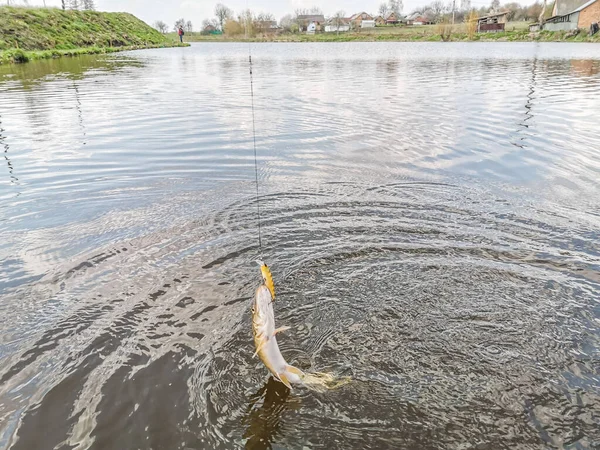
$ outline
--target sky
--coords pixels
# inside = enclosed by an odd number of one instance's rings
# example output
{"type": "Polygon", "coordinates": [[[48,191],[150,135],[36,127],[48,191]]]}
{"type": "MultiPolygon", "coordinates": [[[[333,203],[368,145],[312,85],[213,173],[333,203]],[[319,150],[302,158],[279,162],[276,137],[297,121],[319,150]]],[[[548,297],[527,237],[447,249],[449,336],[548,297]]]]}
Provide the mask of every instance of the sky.
{"type": "MultiPolygon", "coordinates": [[[[172,26],[176,20],[183,17],[187,20],[191,20],[195,29],[199,29],[203,20],[214,18],[214,6],[220,2],[237,12],[248,7],[255,12],[270,12],[278,20],[287,13],[291,13],[298,8],[320,7],[326,16],[332,15],[339,10],[345,11],[347,16],[364,11],[375,14],[383,0],[166,0],[95,0],[96,8],[103,11],[121,11],[130,12],[151,25],[157,20],[161,20],[172,26]]],[[[430,3],[432,0],[404,0],[404,13],[409,13],[417,7],[430,3]]],[[[471,5],[478,8],[490,4],[492,0],[471,0],[471,5]]],[[[60,6],[60,0],[46,0],[46,6],[60,6]]],[[[31,5],[42,5],[42,0],[28,0],[31,5]]],[[[533,3],[533,0],[516,0],[520,3],[525,4],[533,3]]],[[[461,0],[456,0],[458,6],[461,0]]]]}

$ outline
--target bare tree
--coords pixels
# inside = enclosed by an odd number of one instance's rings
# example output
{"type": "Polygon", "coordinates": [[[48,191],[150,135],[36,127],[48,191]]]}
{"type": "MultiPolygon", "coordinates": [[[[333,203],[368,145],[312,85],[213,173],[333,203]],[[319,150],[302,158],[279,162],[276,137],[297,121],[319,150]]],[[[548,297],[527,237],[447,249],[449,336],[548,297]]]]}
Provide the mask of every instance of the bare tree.
{"type": "Polygon", "coordinates": [[[178,31],[179,28],[185,28],[186,21],[184,20],[186,19],[181,18],[176,21],[174,25],[174,31],[178,31]]]}
{"type": "Polygon", "coordinates": [[[309,14],[314,15],[323,15],[323,11],[318,7],[314,6],[309,10],[309,14]]]}
{"type": "Polygon", "coordinates": [[[492,0],[491,5],[491,11],[494,12],[498,11],[500,8],[500,0],[492,0]]]}
{"type": "Polygon", "coordinates": [[[389,0],[389,11],[394,13],[396,16],[397,20],[400,20],[400,16],[402,12],[403,8],[403,4],[402,0],[389,0]]]}
{"type": "MultiPolygon", "coordinates": [[[[436,0],[430,4],[428,8],[431,12],[433,16],[432,19],[436,21],[439,21],[444,13],[446,12],[447,8],[447,7],[442,0],[436,0]]],[[[494,1],[498,1],[500,0],[496,0],[494,1]]]]}
{"type": "Polygon", "coordinates": [[[258,14],[257,19],[259,21],[274,21],[275,19],[273,14],[269,13],[264,13],[262,12],[258,14]]]}
{"type": "Polygon", "coordinates": [[[215,6],[215,16],[216,16],[219,23],[220,29],[223,30],[223,26],[227,19],[232,18],[233,16],[233,12],[230,8],[220,3],[215,6]]]}
{"type": "Polygon", "coordinates": [[[66,8],[65,1],[66,0],[61,0],[61,4],[63,12],[66,8]]]}
{"type": "Polygon", "coordinates": [[[386,18],[387,14],[388,14],[389,10],[387,3],[384,3],[380,4],[378,12],[380,13],[378,14],[384,18],[386,18]]]}
{"type": "Polygon", "coordinates": [[[302,21],[299,16],[303,16],[308,15],[308,10],[306,9],[296,9],[294,12],[294,19],[300,31],[301,29],[302,31],[302,21]]]}
{"type": "Polygon", "coordinates": [[[95,10],[95,5],[94,0],[82,0],[82,8],[85,10],[91,10],[91,11],[95,10]]]}
{"type": "Polygon", "coordinates": [[[538,19],[539,27],[540,25],[540,30],[542,29],[544,22],[544,18],[546,10],[547,4],[547,0],[543,0],[543,2],[540,14],[538,19]]]}
{"type": "Polygon", "coordinates": [[[344,24],[345,12],[342,10],[338,10],[335,14],[333,18],[333,22],[336,27],[337,34],[339,35],[339,31],[340,27],[344,24]]]}
{"type": "Polygon", "coordinates": [[[193,31],[193,25],[191,21],[189,19],[185,24],[185,25],[184,29],[191,34],[193,31]]]}
{"type": "Polygon", "coordinates": [[[281,18],[279,22],[279,26],[283,29],[289,31],[294,21],[292,16],[291,14],[287,14],[281,18]]]}
{"type": "Polygon", "coordinates": [[[160,20],[158,21],[156,21],[153,26],[156,29],[160,32],[164,34],[165,33],[168,31],[168,25],[164,22],[160,20]]]}
{"type": "Polygon", "coordinates": [[[68,6],[69,4],[69,9],[74,10],[78,10],[80,5],[79,2],[79,0],[69,0],[68,6]]]}
{"type": "Polygon", "coordinates": [[[461,0],[460,7],[461,11],[465,11],[464,12],[472,10],[471,9],[471,0],[461,0]]]}
{"type": "Polygon", "coordinates": [[[254,36],[254,15],[250,9],[243,10],[238,16],[238,21],[242,26],[244,30],[244,34],[246,38],[254,36]]]}

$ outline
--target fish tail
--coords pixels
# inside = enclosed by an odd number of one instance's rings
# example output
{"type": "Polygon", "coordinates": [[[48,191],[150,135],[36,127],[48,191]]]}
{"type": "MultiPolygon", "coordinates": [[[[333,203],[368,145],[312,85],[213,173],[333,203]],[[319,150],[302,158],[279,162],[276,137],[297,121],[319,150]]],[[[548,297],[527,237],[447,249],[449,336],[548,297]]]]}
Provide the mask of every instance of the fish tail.
{"type": "Polygon", "coordinates": [[[292,384],[297,384],[302,383],[305,375],[303,371],[295,367],[290,365],[286,365],[284,371],[277,373],[277,378],[285,385],[290,389],[292,384]]]}
{"type": "Polygon", "coordinates": [[[318,372],[316,373],[305,373],[302,382],[307,388],[318,392],[322,392],[339,388],[351,382],[351,378],[346,376],[340,377],[330,373],[322,373],[318,372]]]}
{"type": "Polygon", "coordinates": [[[284,371],[277,373],[277,378],[290,389],[293,384],[301,384],[311,390],[318,392],[324,392],[328,390],[336,389],[350,383],[351,378],[346,376],[340,377],[333,374],[316,372],[317,373],[306,373],[299,369],[290,365],[286,365],[284,371]]]}

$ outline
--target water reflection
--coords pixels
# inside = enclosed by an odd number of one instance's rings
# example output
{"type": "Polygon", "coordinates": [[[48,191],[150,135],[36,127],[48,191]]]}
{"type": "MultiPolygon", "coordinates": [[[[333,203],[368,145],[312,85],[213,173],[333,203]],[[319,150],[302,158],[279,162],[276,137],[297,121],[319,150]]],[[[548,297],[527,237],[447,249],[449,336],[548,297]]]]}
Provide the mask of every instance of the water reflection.
{"type": "Polygon", "coordinates": [[[571,72],[573,75],[580,76],[591,77],[600,74],[600,61],[590,60],[585,60],[571,59],[571,72]]]}
{"type": "Polygon", "coordinates": [[[298,397],[290,396],[291,391],[284,385],[270,376],[267,383],[258,390],[251,398],[247,413],[242,422],[246,429],[243,436],[247,440],[244,447],[249,450],[254,450],[271,449],[283,424],[285,413],[290,410],[298,410],[301,406],[301,402],[298,397]]]}
{"type": "Polygon", "coordinates": [[[78,114],[78,118],[79,126],[81,128],[83,140],[82,138],[82,145],[86,145],[86,130],[84,124],[83,117],[82,106],[77,85],[74,79],[73,82],[73,88],[75,95],[75,99],[76,103],[75,106],[78,114]]]}
{"type": "Polygon", "coordinates": [[[529,89],[525,96],[524,115],[523,120],[519,123],[519,127],[516,131],[516,133],[521,135],[518,142],[512,142],[513,145],[522,149],[526,148],[526,140],[528,136],[527,133],[530,126],[529,122],[534,118],[533,110],[536,88],[536,82],[537,66],[538,62],[537,57],[532,61],[531,68],[531,80],[529,84],[529,89]]]}
{"type": "Polygon", "coordinates": [[[3,155],[5,159],[8,168],[9,178],[11,184],[17,184],[18,180],[14,173],[14,168],[11,160],[9,157],[9,152],[10,148],[5,135],[6,131],[2,125],[2,117],[0,114],[0,146],[3,150],[3,155]]]}

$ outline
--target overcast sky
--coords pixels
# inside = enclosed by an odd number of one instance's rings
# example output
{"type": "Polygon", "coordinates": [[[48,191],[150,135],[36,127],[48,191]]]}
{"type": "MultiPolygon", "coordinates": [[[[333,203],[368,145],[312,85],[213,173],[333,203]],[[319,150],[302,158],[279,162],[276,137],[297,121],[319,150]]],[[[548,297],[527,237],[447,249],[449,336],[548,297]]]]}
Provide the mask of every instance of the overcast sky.
{"type": "MultiPolygon", "coordinates": [[[[195,28],[199,28],[204,19],[214,17],[214,7],[219,1],[237,12],[247,7],[256,12],[272,12],[278,21],[286,13],[291,13],[297,8],[308,8],[312,6],[317,6],[321,8],[326,16],[332,15],[339,10],[344,10],[348,16],[361,11],[376,13],[379,5],[384,0],[162,0],[95,0],[97,9],[105,11],[125,11],[133,14],[150,24],[158,20],[164,20],[170,27],[179,18],[183,17],[187,20],[191,20],[195,28]]],[[[431,0],[404,0],[404,13],[411,12],[414,8],[431,2],[431,0]]],[[[471,4],[475,7],[488,6],[492,0],[471,0],[471,4]]],[[[60,0],[46,0],[47,6],[60,6],[60,0]]],[[[29,0],[30,4],[42,4],[42,0],[29,0]]],[[[517,0],[521,3],[526,4],[533,3],[534,0],[517,0]]],[[[456,0],[458,6],[461,0],[456,0]]]]}

